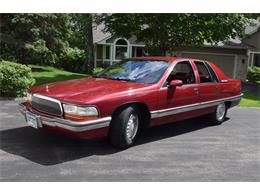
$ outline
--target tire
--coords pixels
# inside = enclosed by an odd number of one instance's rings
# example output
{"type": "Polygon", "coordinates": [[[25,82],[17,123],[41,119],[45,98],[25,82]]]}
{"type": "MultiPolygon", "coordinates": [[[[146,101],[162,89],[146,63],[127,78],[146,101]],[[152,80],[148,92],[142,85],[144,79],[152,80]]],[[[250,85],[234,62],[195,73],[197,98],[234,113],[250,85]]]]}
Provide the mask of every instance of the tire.
{"type": "Polygon", "coordinates": [[[116,113],[112,119],[111,126],[110,125],[109,139],[112,145],[118,148],[120,148],[124,149],[132,146],[134,143],[136,139],[140,129],[140,113],[138,109],[134,106],[130,106],[120,110],[116,113]]]}
{"type": "Polygon", "coordinates": [[[210,122],[216,125],[219,125],[220,124],[225,120],[227,112],[227,105],[223,102],[218,105],[217,106],[215,110],[215,112],[211,113],[209,116],[209,118],[210,122]]]}

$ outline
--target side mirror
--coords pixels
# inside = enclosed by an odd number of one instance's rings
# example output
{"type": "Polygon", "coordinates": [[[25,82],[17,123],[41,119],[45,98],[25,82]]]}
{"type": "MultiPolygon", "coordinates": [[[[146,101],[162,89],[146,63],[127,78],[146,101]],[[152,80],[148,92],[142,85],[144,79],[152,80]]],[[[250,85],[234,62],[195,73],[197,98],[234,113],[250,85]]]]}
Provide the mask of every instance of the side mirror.
{"type": "Polygon", "coordinates": [[[176,86],[182,86],[183,84],[184,83],[180,80],[173,80],[169,83],[168,88],[178,87],[176,86]]]}

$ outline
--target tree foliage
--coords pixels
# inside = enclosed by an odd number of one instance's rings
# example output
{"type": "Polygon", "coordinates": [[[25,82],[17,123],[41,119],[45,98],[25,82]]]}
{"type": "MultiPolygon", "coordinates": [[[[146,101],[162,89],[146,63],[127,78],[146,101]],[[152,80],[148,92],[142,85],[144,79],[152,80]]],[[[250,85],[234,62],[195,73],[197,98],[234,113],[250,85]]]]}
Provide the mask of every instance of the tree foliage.
{"type": "Polygon", "coordinates": [[[246,26],[250,24],[251,20],[259,17],[259,14],[198,14],[194,13],[186,14],[181,13],[179,14],[103,14],[99,16],[98,21],[106,26],[105,30],[110,32],[118,36],[122,36],[128,38],[135,35],[139,41],[144,41],[150,50],[150,52],[159,55],[165,55],[167,51],[172,50],[177,47],[190,45],[197,46],[202,45],[205,41],[209,43],[214,43],[238,36],[242,37],[246,26]]]}
{"type": "Polygon", "coordinates": [[[7,60],[15,61],[20,63],[29,64],[38,64],[55,66],[73,71],[83,72],[85,70],[84,65],[87,62],[93,64],[93,59],[89,62],[87,58],[90,49],[85,45],[93,45],[93,38],[87,41],[85,40],[89,37],[87,35],[89,24],[89,14],[1,14],[1,23],[0,25],[1,29],[0,33],[1,39],[1,58],[7,60]]]}
{"type": "Polygon", "coordinates": [[[60,55],[65,49],[68,45],[67,40],[69,36],[69,15],[65,14],[1,14],[1,50],[2,57],[8,60],[15,58],[16,61],[24,63],[37,63],[42,64],[53,65],[57,63],[60,55]]]}
{"type": "Polygon", "coordinates": [[[94,63],[94,51],[92,25],[94,21],[105,24],[106,30],[116,35],[128,38],[135,35],[139,41],[145,42],[148,47],[150,54],[165,55],[166,51],[173,51],[176,47],[186,45],[202,45],[204,41],[211,43],[222,41],[231,37],[242,36],[245,28],[250,22],[252,18],[259,18],[259,14],[95,14],[0,14],[0,59],[18,62],[24,64],[50,65],[77,72],[92,72],[94,63]]]}

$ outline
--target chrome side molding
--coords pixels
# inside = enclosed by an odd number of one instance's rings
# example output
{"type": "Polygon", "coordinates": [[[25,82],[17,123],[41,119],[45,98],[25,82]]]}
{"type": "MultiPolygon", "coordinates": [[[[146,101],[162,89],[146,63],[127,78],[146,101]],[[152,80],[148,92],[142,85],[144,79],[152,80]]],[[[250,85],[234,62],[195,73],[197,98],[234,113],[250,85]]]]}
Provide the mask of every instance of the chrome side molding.
{"type": "Polygon", "coordinates": [[[226,98],[223,98],[211,101],[204,102],[192,104],[166,109],[152,111],[150,112],[151,116],[151,118],[156,118],[171,115],[184,112],[191,111],[204,108],[215,106],[222,102],[229,101],[235,101],[241,99],[241,97],[244,95],[242,94],[239,95],[226,98]]]}

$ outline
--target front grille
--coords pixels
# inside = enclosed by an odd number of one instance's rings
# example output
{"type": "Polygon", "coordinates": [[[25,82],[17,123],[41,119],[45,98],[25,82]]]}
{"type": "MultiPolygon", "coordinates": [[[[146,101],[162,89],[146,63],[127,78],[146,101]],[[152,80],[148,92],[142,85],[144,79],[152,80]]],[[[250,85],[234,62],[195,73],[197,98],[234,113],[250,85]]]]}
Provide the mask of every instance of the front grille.
{"type": "Polygon", "coordinates": [[[60,101],[56,100],[57,99],[50,98],[46,96],[43,96],[38,94],[34,94],[32,97],[32,107],[37,110],[41,112],[53,115],[60,116],[62,115],[62,109],[60,101]]]}

